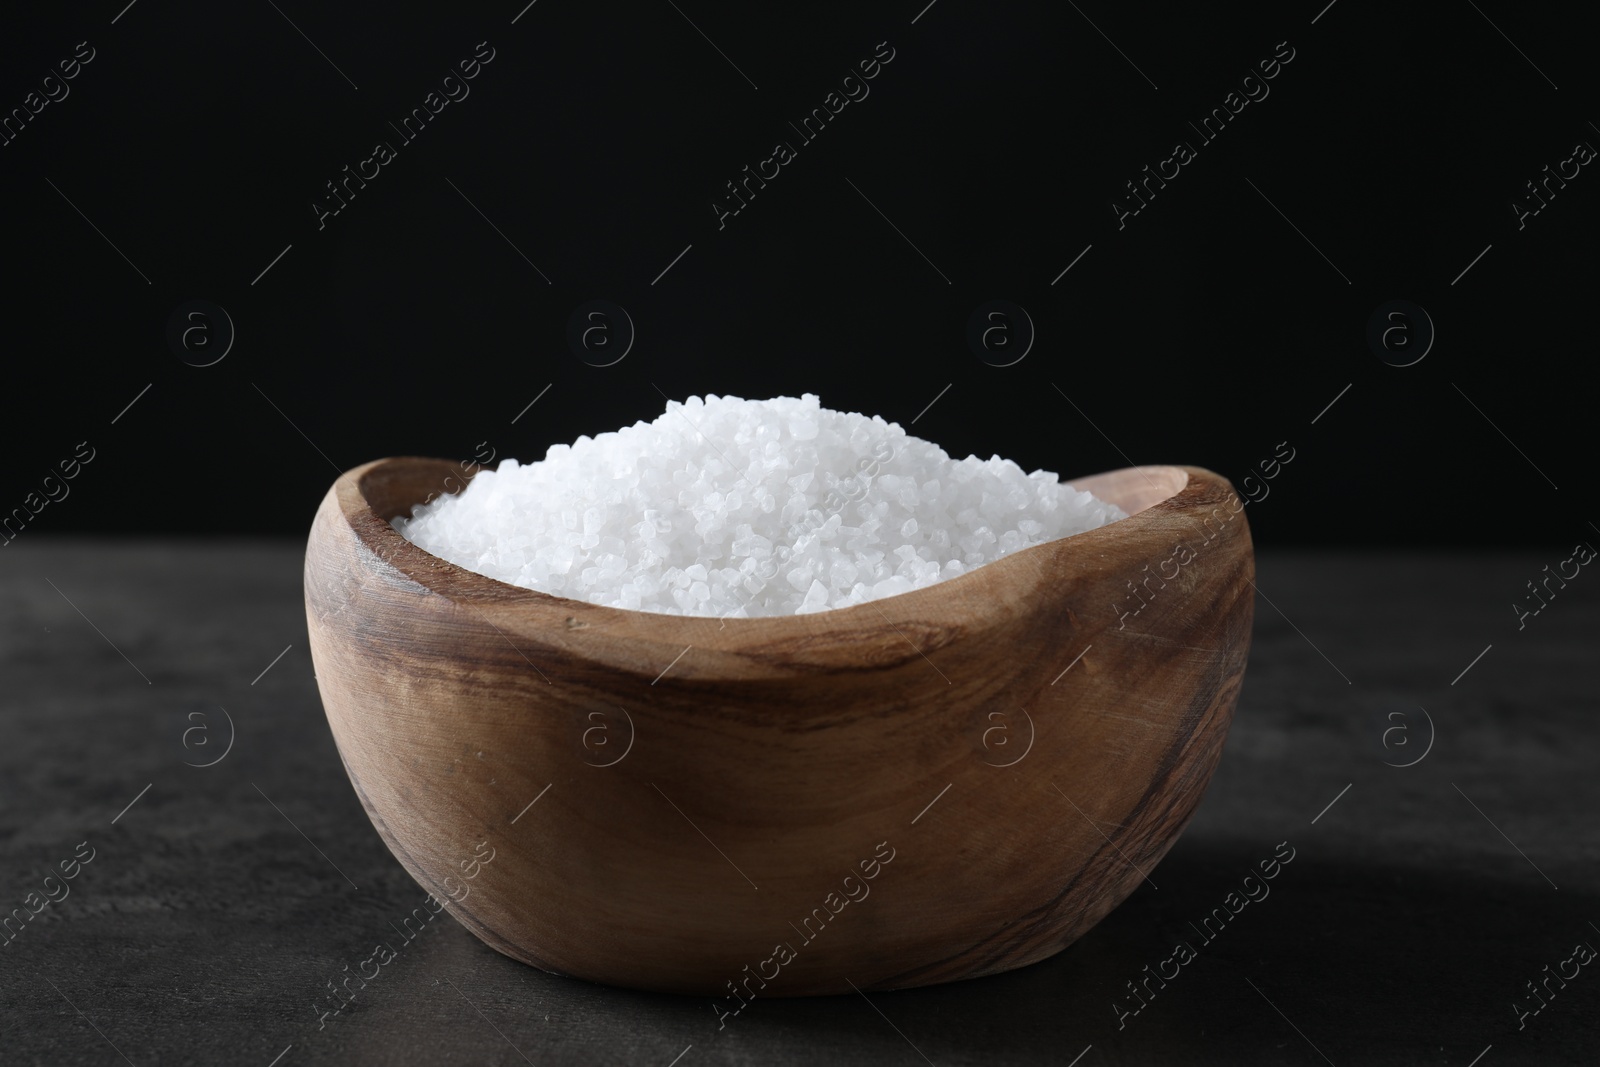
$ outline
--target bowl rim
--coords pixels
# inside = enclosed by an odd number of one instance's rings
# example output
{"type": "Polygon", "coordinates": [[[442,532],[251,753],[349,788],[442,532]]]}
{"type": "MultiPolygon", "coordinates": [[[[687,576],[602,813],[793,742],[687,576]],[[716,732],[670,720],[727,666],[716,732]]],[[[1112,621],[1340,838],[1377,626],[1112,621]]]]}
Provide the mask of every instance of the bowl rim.
{"type": "MultiPolygon", "coordinates": [[[[957,576],[924,587],[846,607],[806,614],[747,617],[680,615],[602,605],[539,591],[483,575],[436,555],[403,537],[369,498],[372,480],[405,468],[433,468],[440,476],[467,480],[484,468],[433,457],[393,456],[374,460],[343,472],[328,491],[339,518],[375,560],[425,592],[496,615],[504,621],[532,617],[547,622],[565,621],[566,628],[597,627],[633,637],[655,636],[663,626],[675,629],[675,639],[709,651],[744,652],[759,643],[814,640],[833,632],[881,631],[884,623],[929,625],[949,602],[982,603],[988,598],[970,595],[983,584],[1014,572],[1040,571],[1066,553],[1087,560],[1107,558],[1110,544],[1138,537],[1181,535],[1199,523],[1195,515],[1201,507],[1239,498],[1226,478],[1204,468],[1167,464],[1144,464],[1061,481],[1081,491],[1142,478],[1161,496],[1146,500],[1126,517],[1089,530],[1021,549],[957,576]],[[1159,477],[1176,486],[1169,492],[1153,480],[1159,477]]],[[[969,610],[955,628],[974,622],[979,613],[969,610]]]]}

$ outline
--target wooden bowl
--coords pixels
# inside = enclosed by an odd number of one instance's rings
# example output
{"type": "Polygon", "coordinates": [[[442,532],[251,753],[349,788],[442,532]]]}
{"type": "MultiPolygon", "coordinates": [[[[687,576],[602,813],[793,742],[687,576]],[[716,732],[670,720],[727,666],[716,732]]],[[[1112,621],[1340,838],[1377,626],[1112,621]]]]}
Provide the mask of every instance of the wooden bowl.
{"type": "Polygon", "coordinates": [[[413,877],[489,947],[545,970],[628,987],[715,995],[729,1014],[752,996],[812,995],[918,986],[1004,971],[1047,958],[1081,936],[1144,881],[1190,819],[1219,758],[1246,665],[1253,610],[1253,555],[1242,503],[1224,478],[1194,467],[1132,467],[1072,482],[1120,505],[1132,517],[1086,533],[1029,548],[938,585],[840,610],[800,616],[728,619],[683,617],[603,607],[519,588],[467,571],[403,540],[387,520],[465,481],[460,467],[442,460],[394,457],[360,466],[337,479],[313,520],[304,575],[310,645],[327,717],[352,783],[381,837],[413,877]]]}

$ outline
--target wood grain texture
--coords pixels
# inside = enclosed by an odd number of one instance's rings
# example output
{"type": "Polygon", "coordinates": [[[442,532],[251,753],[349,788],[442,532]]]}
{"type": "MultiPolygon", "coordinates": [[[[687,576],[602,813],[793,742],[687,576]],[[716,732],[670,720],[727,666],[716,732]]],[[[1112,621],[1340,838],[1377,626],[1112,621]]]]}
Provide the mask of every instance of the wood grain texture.
{"type": "Polygon", "coordinates": [[[351,779],[376,829],[409,872],[487,945],[543,969],[614,984],[690,994],[788,996],[916,986],[1008,970],[1054,955],[1090,928],[1146,879],[1192,815],[1219,757],[1246,665],[1253,605],[1253,555],[1242,503],[1222,477],[1191,467],[1136,467],[1075,481],[1135,514],[1097,530],[1024,550],[950,581],[895,597],[814,615],[755,619],[686,618],[608,608],[520,589],[461,569],[403,540],[386,521],[453,484],[460,468],[443,460],[396,458],[359,466],[336,481],[316,515],[306,552],[305,591],[311,651],[329,723],[351,779]]]}

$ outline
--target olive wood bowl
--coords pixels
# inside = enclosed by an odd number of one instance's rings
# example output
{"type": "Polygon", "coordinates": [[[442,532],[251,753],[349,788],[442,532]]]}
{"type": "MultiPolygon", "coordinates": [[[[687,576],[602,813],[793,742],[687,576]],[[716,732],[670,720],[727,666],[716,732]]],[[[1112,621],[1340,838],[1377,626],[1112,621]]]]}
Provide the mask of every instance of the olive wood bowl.
{"type": "Polygon", "coordinates": [[[327,717],[350,780],[383,841],[415,879],[490,948],[547,971],[641,989],[718,995],[723,1018],[751,998],[913,987],[1000,972],[1049,958],[1086,932],[1146,880],[1193,814],[1218,761],[1245,670],[1253,610],[1253,554],[1242,502],[1225,479],[1202,468],[1148,465],[1071,482],[1123,507],[1129,519],[1026,549],[931,587],[816,615],[752,618],[684,617],[599,606],[512,586],[466,570],[405,541],[388,523],[428,497],[459,489],[471,472],[445,460],[390,457],[345,472],[325,496],[310,532],[304,575],[310,646],[327,717]]]}

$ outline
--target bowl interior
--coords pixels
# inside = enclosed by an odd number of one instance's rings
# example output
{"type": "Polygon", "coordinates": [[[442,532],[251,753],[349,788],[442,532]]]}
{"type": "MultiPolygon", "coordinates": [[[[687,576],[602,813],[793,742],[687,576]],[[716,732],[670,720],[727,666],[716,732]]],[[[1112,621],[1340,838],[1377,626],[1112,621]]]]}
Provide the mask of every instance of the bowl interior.
{"type": "Polygon", "coordinates": [[[448,493],[459,492],[480,468],[437,458],[395,457],[377,461],[352,474],[357,500],[346,500],[347,513],[358,535],[372,551],[413,582],[446,596],[487,597],[502,603],[558,606],[574,618],[627,624],[649,620],[667,622],[709,645],[743,644],[743,635],[758,640],[780,633],[811,634],[863,622],[875,629],[887,613],[895,618],[939,605],[933,617],[972,622],[994,610],[997,601],[1024,594],[1033,583],[1050,580],[1052,559],[1068,544],[1092,556],[1104,552],[1109,542],[1136,538],[1158,517],[1144,514],[1170,500],[1169,508],[1184,506],[1174,499],[1193,487],[1188,469],[1163,465],[1126,468],[1071,480],[1068,484],[1119,505],[1130,518],[1062,539],[1031,546],[933,585],[841,609],[798,616],[781,615],[731,619],[638,612],[581,601],[502,582],[433,555],[405,538],[389,524],[396,516],[409,515],[416,505],[448,493]],[[951,605],[962,606],[956,616],[950,613],[951,605]]]}
{"type": "MultiPolygon", "coordinates": [[[[409,516],[414,507],[437,496],[459,492],[481,468],[433,458],[399,457],[374,462],[358,479],[358,488],[367,505],[386,522],[403,515],[409,516]]],[[[1071,486],[1118,505],[1131,517],[1178,494],[1188,485],[1189,474],[1179,466],[1151,465],[1126,468],[1063,481],[1071,486]]]]}
{"type": "Polygon", "coordinates": [[[1087,491],[1099,498],[1116,504],[1131,517],[1177,495],[1187,486],[1189,479],[1188,473],[1180,467],[1160,465],[1127,468],[1066,481],[1079,491],[1087,491]]]}

